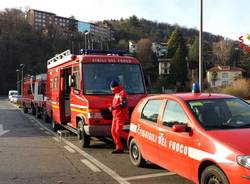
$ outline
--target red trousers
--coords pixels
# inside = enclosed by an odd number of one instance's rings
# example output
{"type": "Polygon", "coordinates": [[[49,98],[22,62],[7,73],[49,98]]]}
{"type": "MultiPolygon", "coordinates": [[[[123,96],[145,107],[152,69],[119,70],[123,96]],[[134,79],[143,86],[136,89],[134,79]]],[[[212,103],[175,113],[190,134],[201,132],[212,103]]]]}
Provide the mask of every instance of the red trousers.
{"type": "Polygon", "coordinates": [[[126,141],[128,137],[128,133],[125,131],[123,131],[123,128],[125,121],[120,119],[113,119],[112,124],[111,132],[114,142],[116,145],[116,150],[122,150],[123,148],[123,146],[121,142],[120,137],[124,138],[126,141]]]}

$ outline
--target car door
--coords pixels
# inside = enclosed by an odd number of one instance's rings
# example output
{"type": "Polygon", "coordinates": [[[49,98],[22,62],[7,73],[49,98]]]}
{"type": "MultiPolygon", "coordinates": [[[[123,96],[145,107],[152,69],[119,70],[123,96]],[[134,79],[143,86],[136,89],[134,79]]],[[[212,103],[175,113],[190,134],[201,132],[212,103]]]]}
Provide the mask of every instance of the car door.
{"type": "Polygon", "coordinates": [[[193,171],[190,158],[188,156],[188,150],[192,143],[192,135],[188,132],[174,132],[171,126],[178,124],[186,124],[186,126],[190,122],[187,115],[180,104],[174,100],[167,100],[161,119],[159,127],[159,147],[161,154],[159,155],[161,166],[188,178],[190,177],[193,171]]]}
{"type": "Polygon", "coordinates": [[[162,108],[163,100],[155,99],[150,99],[145,105],[141,113],[140,119],[137,128],[137,140],[139,144],[142,154],[145,159],[155,163],[159,163],[159,156],[158,158],[159,153],[158,146],[158,142],[157,138],[158,134],[158,123],[157,125],[160,109],[162,108]]]}

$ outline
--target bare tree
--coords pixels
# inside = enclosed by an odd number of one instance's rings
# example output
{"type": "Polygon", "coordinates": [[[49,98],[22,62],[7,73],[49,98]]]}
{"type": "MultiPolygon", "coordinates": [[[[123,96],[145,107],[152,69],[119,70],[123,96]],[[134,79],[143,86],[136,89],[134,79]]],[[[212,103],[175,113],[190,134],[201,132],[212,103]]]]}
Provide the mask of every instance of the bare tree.
{"type": "Polygon", "coordinates": [[[150,39],[144,38],[138,41],[137,49],[137,53],[138,57],[144,65],[152,64],[149,62],[151,62],[152,58],[152,43],[150,39]]]}
{"type": "Polygon", "coordinates": [[[229,64],[231,53],[232,42],[228,40],[221,40],[221,41],[213,43],[213,53],[219,64],[224,65],[229,65],[229,64]]]}

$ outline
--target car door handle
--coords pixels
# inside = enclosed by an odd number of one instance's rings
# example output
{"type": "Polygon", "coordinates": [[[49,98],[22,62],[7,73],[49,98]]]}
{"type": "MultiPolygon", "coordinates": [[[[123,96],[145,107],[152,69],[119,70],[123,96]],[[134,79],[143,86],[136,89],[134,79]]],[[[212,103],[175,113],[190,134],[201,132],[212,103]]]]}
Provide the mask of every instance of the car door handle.
{"type": "Polygon", "coordinates": [[[164,133],[163,132],[159,132],[160,137],[161,136],[164,136],[164,133]]]}

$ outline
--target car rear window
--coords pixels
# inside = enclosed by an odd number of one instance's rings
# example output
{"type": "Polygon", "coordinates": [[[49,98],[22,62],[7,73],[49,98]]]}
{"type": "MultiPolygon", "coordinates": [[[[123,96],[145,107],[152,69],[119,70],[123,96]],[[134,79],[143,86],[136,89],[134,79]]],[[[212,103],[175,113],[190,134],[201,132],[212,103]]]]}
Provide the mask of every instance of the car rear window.
{"type": "Polygon", "coordinates": [[[158,116],[160,111],[161,103],[162,105],[162,100],[149,100],[144,107],[142,112],[141,117],[143,119],[150,120],[148,121],[155,122],[156,124],[158,116]]]}

